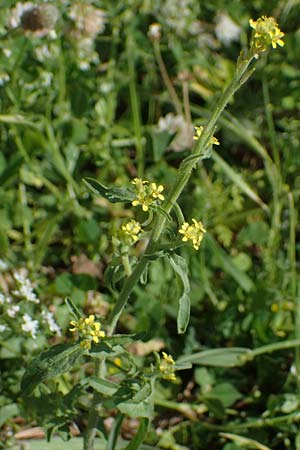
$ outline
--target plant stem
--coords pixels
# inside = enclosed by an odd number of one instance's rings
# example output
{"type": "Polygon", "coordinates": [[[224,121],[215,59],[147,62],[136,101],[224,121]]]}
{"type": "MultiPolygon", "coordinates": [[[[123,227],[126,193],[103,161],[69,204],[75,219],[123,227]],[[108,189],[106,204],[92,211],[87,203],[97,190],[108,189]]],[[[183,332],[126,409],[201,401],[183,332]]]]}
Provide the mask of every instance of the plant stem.
{"type": "MultiPolygon", "coordinates": [[[[293,194],[290,192],[288,195],[289,204],[290,222],[289,254],[291,275],[291,294],[295,312],[294,316],[295,326],[295,338],[300,340],[300,292],[297,293],[297,284],[296,261],[296,226],[297,220],[295,207],[293,194]]],[[[298,346],[295,350],[295,364],[297,384],[298,392],[300,392],[300,349],[298,346]]]]}
{"type": "MultiPolygon", "coordinates": [[[[97,428],[99,420],[99,412],[98,408],[101,401],[101,396],[98,392],[94,392],[91,406],[89,412],[87,428],[86,432],[84,436],[84,450],[94,450],[94,443],[97,431],[97,428]]],[[[95,371],[96,375],[100,378],[104,378],[106,369],[105,363],[105,359],[96,359],[95,367],[95,371]]]]}
{"type": "Polygon", "coordinates": [[[162,78],[167,89],[170,97],[176,110],[177,114],[183,116],[183,111],[180,100],[176,92],[170,79],[165,65],[161,54],[159,42],[155,41],[154,42],[154,52],[160,71],[162,78]]]}
{"type": "Polygon", "coordinates": [[[135,61],[133,57],[134,51],[132,39],[129,37],[127,40],[127,51],[129,74],[130,79],[129,84],[130,99],[132,112],[133,122],[135,137],[136,156],[137,164],[137,173],[139,178],[143,178],[144,170],[144,154],[142,138],[142,134],[140,113],[140,109],[137,92],[136,84],[135,61]]]}
{"type": "MultiPolygon", "coordinates": [[[[228,103],[234,94],[239,88],[243,82],[243,77],[247,76],[247,70],[254,56],[250,51],[243,59],[238,62],[233,80],[221,96],[217,103],[214,111],[205,128],[201,137],[192,152],[193,160],[189,157],[183,161],[177,175],[176,179],[171,188],[163,205],[163,208],[166,213],[169,213],[183,190],[189,179],[196,163],[200,159],[210,142],[214,132],[216,123],[228,103]]],[[[144,254],[138,263],[130,276],[126,279],[117,302],[112,312],[109,320],[110,324],[108,335],[114,334],[113,333],[119,318],[126,304],[131,293],[143,272],[148,262],[147,255],[150,255],[155,249],[155,245],[160,237],[165,225],[166,216],[158,213],[154,221],[152,234],[144,254]]]]}

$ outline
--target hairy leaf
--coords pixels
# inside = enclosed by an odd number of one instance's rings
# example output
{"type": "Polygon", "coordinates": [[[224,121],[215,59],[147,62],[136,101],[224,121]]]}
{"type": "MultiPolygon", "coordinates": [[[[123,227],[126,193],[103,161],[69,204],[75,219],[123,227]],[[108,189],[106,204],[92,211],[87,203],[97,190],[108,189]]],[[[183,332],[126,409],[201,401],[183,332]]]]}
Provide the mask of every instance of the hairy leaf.
{"type": "Polygon", "coordinates": [[[30,394],[35,388],[39,384],[47,379],[51,378],[68,371],[77,363],[79,359],[86,351],[77,344],[73,345],[59,344],[42,353],[32,360],[24,374],[21,383],[21,388],[25,394],[30,394]]]}

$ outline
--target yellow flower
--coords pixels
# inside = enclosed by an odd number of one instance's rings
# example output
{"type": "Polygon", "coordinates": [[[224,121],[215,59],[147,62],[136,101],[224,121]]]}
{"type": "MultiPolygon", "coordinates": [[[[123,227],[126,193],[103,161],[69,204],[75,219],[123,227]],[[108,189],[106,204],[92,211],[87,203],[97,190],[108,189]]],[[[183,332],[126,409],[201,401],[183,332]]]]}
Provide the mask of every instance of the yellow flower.
{"type": "Polygon", "coordinates": [[[160,193],[165,189],[162,185],[158,185],[158,187],[156,183],[150,183],[146,180],[142,180],[138,178],[134,178],[132,183],[135,187],[136,198],[132,201],[132,205],[135,206],[141,205],[144,212],[149,211],[149,206],[155,202],[159,202],[164,200],[164,196],[160,193]]]}
{"type": "Polygon", "coordinates": [[[77,321],[71,321],[70,324],[74,327],[69,330],[73,332],[77,331],[80,337],[85,338],[81,341],[80,345],[82,348],[91,349],[91,342],[99,343],[99,338],[105,337],[105,332],[101,330],[101,326],[100,322],[95,322],[95,315],[90,315],[86,318],[81,318],[77,321]]]}
{"type": "Polygon", "coordinates": [[[273,17],[263,16],[256,21],[250,19],[249,23],[252,29],[253,27],[251,46],[256,52],[265,52],[270,44],[275,49],[278,45],[282,47],[285,45],[281,38],[285,35],[279,28],[277,23],[273,17]]]}
{"type": "MultiPolygon", "coordinates": [[[[197,141],[202,136],[204,128],[203,126],[195,126],[195,133],[196,133],[193,137],[193,139],[197,141]]],[[[220,141],[219,143],[218,139],[213,136],[210,140],[210,144],[213,145],[220,145],[220,141]]]]}
{"type": "Polygon", "coordinates": [[[162,378],[167,380],[174,381],[176,380],[175,370],[174,368],[175,362],[172,356],[167,354],[164,352],[162,352],[163,359],[160,361],[159,366],[159,370],[161,373],[162,378]]]}
{"type": "Polygon", "coordinates": [[[162,185],[158,185],[157,187],[156,183],[151,183],[151,195],[153,199],[158,199],[162,201],[164,200],[164,196],[160,193],[164,191],[164,186],[162,185]]]}
{"type": "Polygon", "coordinates": [[[192,241],[193,247],[197,250],[199,249],[203,236],[206,231],[202,222],[200,221],[196,221],[196,219],[192,219],[193,223],[193,224],[189,225],[191,224],[184,222],[179,230],[179,234],[183,234],[182,240],[183,242],[187,242],[188,240],[192,241]]]}
{"type": "Polygon", "coordinates": [[[126,241],[123,243],[130,245],[136,242],[139,238],[139,236],[143,231],[141,227],[140,223],[132,219],[127,223],[121,226],[121,234],[122,236],[120,237],[122,241],[126,241]]]}

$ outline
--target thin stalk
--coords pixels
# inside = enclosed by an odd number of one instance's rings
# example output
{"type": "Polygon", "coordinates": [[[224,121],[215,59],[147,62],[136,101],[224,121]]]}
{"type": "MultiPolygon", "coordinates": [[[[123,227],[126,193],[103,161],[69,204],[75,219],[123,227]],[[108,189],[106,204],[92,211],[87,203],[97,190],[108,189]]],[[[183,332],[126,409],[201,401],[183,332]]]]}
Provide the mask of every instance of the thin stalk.
{"type": "Polygon", "coordinates": [[[27,198],[26,187],[24,183],[20,182],[19,185],[19,196],[22,209],[22,220],[24,239],[25,249],[28,253],[29,255],[32,250],[32,245],[30,237],[31,235],[30,227],[30,223],[27,216],[27,212],[26,210],[28,205],[27,204],[27,198]]]}
{"type": "Polygon", "coordinates": [[[254,428],[272,427],[279,424],[284,423],[288,423],[299,422],[300,417],[298,412],[293,412],[293,413],[275,417],[273,418],[262,418],[255,420],[242,423],[235,423],[226,425],[222,425],[212,424],[203,421],[201,422],[205,428],[212,430],[226,430],[230,431],[247,429],[254,428]]]}
{"type": "Polygon", "coordinates": [[[123,255],[121,259],[122,259],[122,263],[125,271],[126,276],[129,277],[131,275],[132,271],[132,270],[129,259],[128,255],[123,255]]]}
{"type": "Polygon", "coordinates": [[[288,349],[300,347],[300,339],[292,339],[294,340],[289,340],[266,345],[258,348],[251,351],[247,354],[242,357],[245,362],[254,358],[261,355],[271,353],[275,351],[288,349]]]}
{"type": "MultiPolygon", "coordinates": [[[[86,432],[84,436],[84,450],[94,450],[94,443],[97,431],[99,420],[99,405],[101,402],[101,394],[94,392],[91,406],[89,412],[87,428],[86,432]]],[[[96,359],[95,366],[95,371],[96,375],[100,378],[104,378],[106,370],[105,359],[96,359]]]]}
{"type": "Polygon", "coordinates": [[[134,61],[133,55],[134,53],[132,40],[128,37],[127,44],[127,52],[129,75],[130,79],[129,84],[130,99],[132,112],[135,138],[136,157],[137,163],[137,173],[139,178],[143,178],[144,170],[144,152],[142,138],[142,129],[141,122],[140,107],[137,93],[136,82],[135,59],[134,61]]]}
{"type": "Polygon", "coordinates": [[[279,153],[278,148],[276,142],[276,134],[275,129],[274,122],[271,110],[271,104],[269,91],[268,84],[264,76],[263,80],[262,85],[264,105],[267,123],[268,128],[268,132],[271,144],[272,149],[272,153],[273,159],[279,172],[281,172],[281,166],[279,153]]]}
{"type": "MultiPolygon", "coordinates": [[[[254,56],[250,51],[244,60],[238,62],[235,74],[233,80],[221,96],[217,103],[214,111],[205,128],[201,137],[192,152],[192,156],[183,161],[177,175],[176,179],[171,188],[162,207],[166,213],[170,212],[191,176],[192,171],[197,162],[201,157],[209,144],[214,132],[216,123],[228,103],[234,94],[242,84],[244,78],[247,74],[247,70],[254,56]]],[[[163,231],[166,219],[163,214],[157,214],[154,221],[153,230],[147,247],[144,254],[139,261],[131,275],[126,280],[120,293],[120,295],[110,317],[110,321],[109,334],[112,334],[119,318],[126,304],[131,293],[143,272],[148,262],[147,254],[149,255],[155,249],[155,245],[160,237],[163,231]]]]}
{"type": "MultiPolygon", "coordinates": [[[[296,261],[296,223],[297,221],[293,194],[290,192],[288,195],[289,204],[290,220],[290,230],[289,249],[289,253],[291,276],[291,294],[294,305],[295,314],[294,318],[295,324],[295,338],[300,340],[300,297],[297,293],[297,284],[296,261]]],[[[298,392],[300,392],[300,349],[298,346],[295,350],[295,366],[298,392]]]]}
{"type": "Polygon", "coordinates": [[[154,54],[159,67],[160,72],[165,85],[168,91],[170,97],[177,113],[179,115],[183,116],[183,110],[181,104],[181,102],[176,92],[170,79],[160,51],[160,45],[158,41],[154,41],[153,44],[154,50],[154,54]]]}
{"type": "Polygon", "coordinates": [[[187,81],[185,80],[184,79],[182,86],[183,99],[185,118],[187,123],[190,125],[192,124],[191,112],[190,108],[189,93],[189,86],[187,81]]]}

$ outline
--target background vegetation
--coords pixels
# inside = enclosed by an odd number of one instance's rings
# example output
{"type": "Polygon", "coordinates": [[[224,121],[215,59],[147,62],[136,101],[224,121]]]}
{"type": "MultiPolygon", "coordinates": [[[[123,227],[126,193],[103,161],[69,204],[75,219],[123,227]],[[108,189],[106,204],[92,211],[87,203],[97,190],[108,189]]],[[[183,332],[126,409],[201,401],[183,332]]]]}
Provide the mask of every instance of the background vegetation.
{"type": "MultiPolygon", "coordinates": [[[[0,259],[0,347],[1,369],[0,419],[2,448],[15,444],[14,435],[38,422],[49,426],[53,417],[71,416],[80,431],[85,428],[84,412],[86,408],[84,397],[77,400],[83,416],[74,413],[69,394],[81,376],[90,372],[87,363],[45,385],[58,392],[46,401],[41,392],[28,399],[20,391],[20,381],[27,363],[48,345],[73,340],[69,328],[70,314],[63,300],[68,295],[86,315],[95,314],[106,317],[115,301],[114,292],[108,288],[104,274],[114,251],[113,234],[131,213],[119,203],[113,204],[91,194],[81,179],[92,175],[106,185],[127,186],[135,176],[162,183],[167,191],[183,158],[188,155],[193,141],[193,125],[203,125],[220,93],[230,80],[240,51],[249,41],[249,18],[274,15],[285,34],[285,46],[262,57],[254,74],[239,91],[219,122],[216,135],[221,144],[210,157],[199,164],[179,201],[187,218],[200,217],[208,231],[198,252],[188,246],[180,248],[189,268],[192,307],[189,327],[184,335],[176,334],[177,288],[171,267],[161,258],[150,264],[147,284],[136,287],[118,326],[118,332],[129,334],[147,330],[147,338],[131,347],[131,351],[140,365],[147,364],[150,352],[164,349],[176,359],[207,349],[241,347],[256,349],[269,344],[274,352],[263,352],[241,367],[232,367],[225,350],[210,360],[178,374],[176,383],[163,382],[156,402],[156,416],[146,442],[156,448],[234,450],[241,448],[300,449],[299,416],[300,392],[300,295],[297,260],[299,253],[297,214],[300,193],[299,116],[300,99],[299,62],[299,1],[238,1],[156,0],[31,2],[43,9],[38,27],[25,19],[27,3],[3,0],[0,7],[0,259]],[[148,36],[149,26],[156,21],[161,27],[160,51],[148,36]],[[171,98],[166,87],[166,75],[177,93],[171,98]]],[[[131,439],[137,423],[129,419],[123,428],[123,438],[131,439]]],[[[136,256],[144,249],[138,244],[136,256]]]]}

